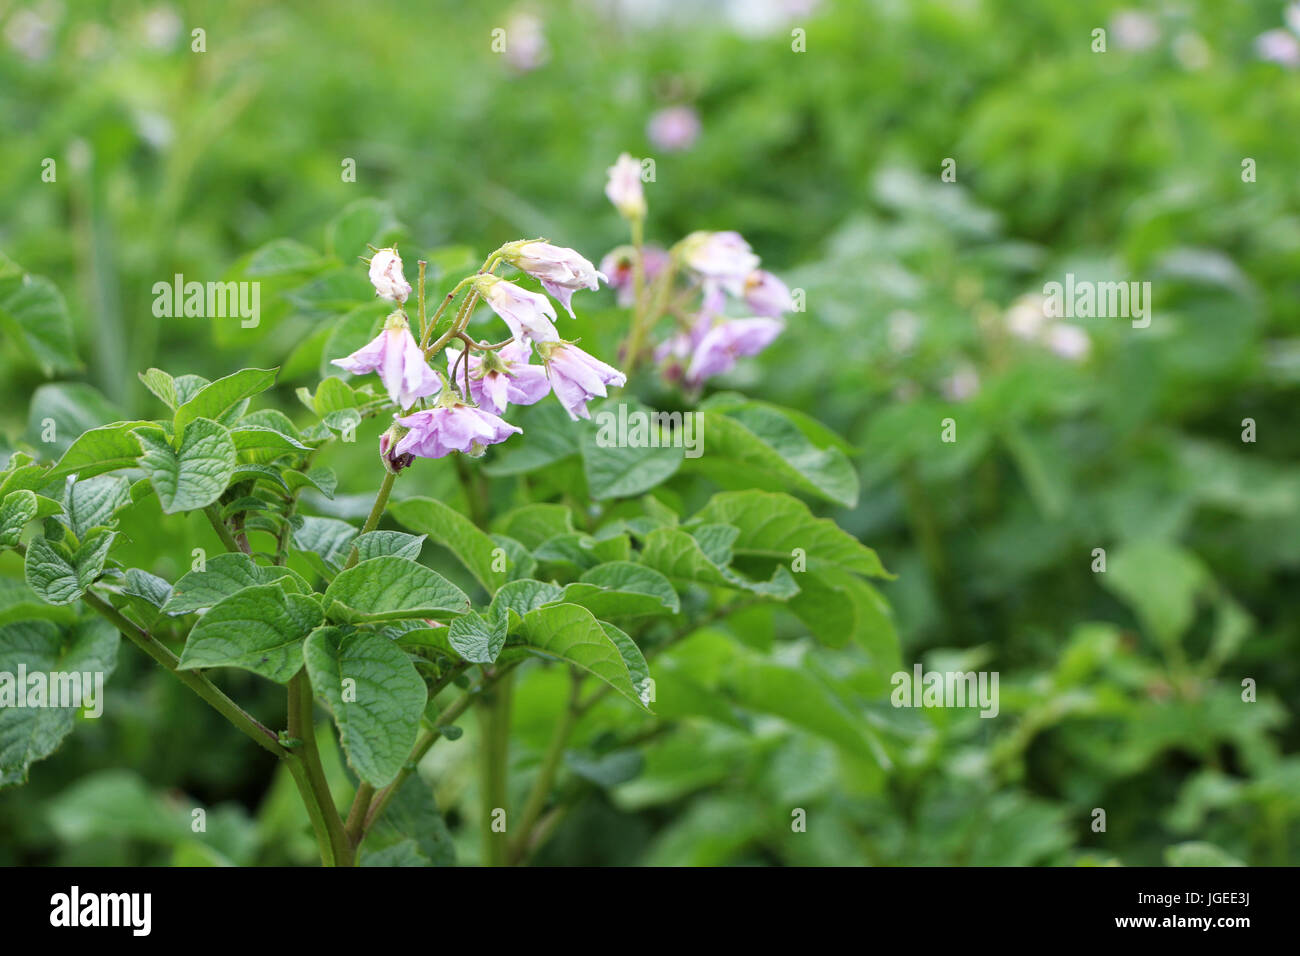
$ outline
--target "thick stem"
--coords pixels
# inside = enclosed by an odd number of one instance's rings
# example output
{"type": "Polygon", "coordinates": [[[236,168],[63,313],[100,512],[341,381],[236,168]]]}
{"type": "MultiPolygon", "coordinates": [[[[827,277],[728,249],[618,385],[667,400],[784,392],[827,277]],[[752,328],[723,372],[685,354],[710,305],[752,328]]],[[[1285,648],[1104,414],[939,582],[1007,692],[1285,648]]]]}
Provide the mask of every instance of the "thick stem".
{"type": "Polygon", "coordinates": [[[303,798],[315,823],[315,812],[322,816],[326,839],[322,846],[331,848],[334,866],[351,866],[355,861],[355,851],[344,830],[344,825],[332,798],[324,772],[315,735],[312,689],[306,670],[300,670],[290,681],[288,687],[288,735],[298,741],[295,754],[305,771],[301,777],[294,774],[303,798]]]}
{"type": "Polygon", "coordinates": [[[480,714],[482,732],[481,753],[481,807],[484,863],[493,866],[504,866],[508,858],[508,836],[509,820],[507,811],[505,822],[506,829],[501,832],[495,831],[496,811],[505,811],[508,797],[508,764],[510,717],[513,683],[512,677],[508,675],[499,680],[491,692],[485,698],[480,714]]]}
{"type": "Polygon", "coordinates": [[[217,504],[213,503],[204,508],[204,513],[228,551],[240,553],[248,553],[249,549],[246,545],[242,547],[222,518],[217,504]]]}

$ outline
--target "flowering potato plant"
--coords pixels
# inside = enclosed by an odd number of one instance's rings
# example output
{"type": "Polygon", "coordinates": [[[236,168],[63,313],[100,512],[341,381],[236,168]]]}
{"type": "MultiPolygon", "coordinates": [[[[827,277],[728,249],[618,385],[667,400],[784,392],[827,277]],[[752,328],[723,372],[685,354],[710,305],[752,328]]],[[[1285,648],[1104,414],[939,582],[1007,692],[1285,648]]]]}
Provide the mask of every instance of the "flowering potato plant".
{"type": "MultiPolygon", "coordinates": [[[[741,728],[770,713],[823,736],[878,773],[889,761],[873,729],[843,700],[860,692],[770,652],[760,634],[812,633],[832,646],[857,645],[863,686],[879,687],[898,659],[887,607],[868,580],[888,576],[873,551],[812,510],[808,501],[852,506],[858,485],[840,441],[807,417],[726,391],[700,400],[707,382],[773,342],[796,300],[735,232],[694,232],[665,250],[643,241],[647,209],[639,162],[625,155],[612,167],[606,194],[630,225],[631,239],[596,266],[577,252],[540,238],[505,242],[469,274],[442,279],[432,295],[424,259],[413,286],[396,246],[371,249],[368,281],[388,312],[314,389],[299,388],[307,419],[274,406],[277,369],[245,368],[214,380],[152,368],[139,374],[160,415],[84,429],[56,457],[35,446],[13,454],[0,477],[0,546],[21,556],[27,590],[7,595],[0,616],[0,671],[111,673],[122,635],[288,768],[326,865],[448,863],[446,828],[419,767],[438,740],[458,741],[468,714],[480,773],[482,862],[525,863],[588,790],[634,775],[636,747],[681,721],[710,721],[741,728]],[[160,515],[201,514],[225,550],[192,549],[188,570],[172,578],[121,561],[122,543],[149,541],[161,556],[171,545],[151,529],[160,515]],[[617,353],[563,335],[578,291],[596,295],[603,282],[616,290],[626,333],[617,353]],[[550,736],[540,749],[511,739],[515,687],[540,675],[550,736]],[[284,687],[284,711],[258,716],[236,701],[225,677],[234,668],[284,687]],[[381,426],[373,473],[336,474],[328,462],[371,419],[381,426]],[[328,711],[349,769],[347,800],[330,783],[314,705],[328,711]],[[374,497],[365,520],[351,521],[328,508],[342,483],[374,497]],[[676,396],[686,407],[659,411],[617,391],[627,385],[676,396]],[[505,327],[480,335],[480,304],[505,327]]],[[[0,784],[17,784],[71,732],[79,707],[62,703],[43,709],[0,707],[0,784]]]]}

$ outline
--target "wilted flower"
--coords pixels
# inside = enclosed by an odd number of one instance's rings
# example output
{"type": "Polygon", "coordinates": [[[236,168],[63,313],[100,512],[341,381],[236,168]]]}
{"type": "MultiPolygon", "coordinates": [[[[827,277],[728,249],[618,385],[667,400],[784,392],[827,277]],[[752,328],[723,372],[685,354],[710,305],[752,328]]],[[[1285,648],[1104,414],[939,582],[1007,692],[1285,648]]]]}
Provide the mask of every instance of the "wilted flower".
{"type": "Polygon", "coordinates": [[[639,220],[645,217],[647,209],[642,183],[640,162],[626,153],[622,153],[615,164],[607,170],[608,176],[605,192],[610,201],[624,218],[631,220],[639,220]]]}
{"type": "Polygon", "coordinates": [[[780,317],[784,313],[793,310],[794,304],[789,290],[785,283],[774,275],[764,270],[756,269],[747,276],[743,284],[743,296],[750,309],[755,315],[774,318],[780,317]]]}
{"type": "Polygon", "coordinates": [[[406,429],[395,423],[380,438],[380,456],[385,469],[394,474],[412,465],[415,457],[410,453],[396,454],[395,446],[406,433],[406,429]]]}
{"type": "Polygon", "coordinates": [[[783,323],[773,318],[757,317],[741,319],[723,319],[710,326],[696,345],[686,372],[686,380],[692,386],[697,386],[706,379],[731,369],[738,358],[756,355],[768,346],[783,330],[783,323]]]}
{"type": "Polygon", "coordinates": [[[712,232],[697,231],[686,237],[681,243],[681,256],[686,265],[701,276],[718,280],[737,288],[750,273],[757,269],[760,260],[752,251],[750,245],[735,231],[712,232]]]}
{"type": "Polygon", "coordinates": [[[647,136],[656,148],[669,152],[687,150],[693,145],[699,134],[701,126],[698,114],[692,107],[679,105],[662,109],[651,116],[647,125],[647,136]]]}
{"type": "Polygon", "coordinates": [[[395,423],[410,430],[398,441],[394,451],[396,455],[410,454],[426,458],[442,458],[455,451],[475,457],[480,456],[488,445],[498,443],[523,430],[487,411],[462,402],[451,389],[447,389],[437,407],[420,411],[408,416],[395,418],[395,423]]]}
{"type": "Polygon", "coordinates": [[[1283,29],[1273,29],[1256,37],[1255,48],[1258,56],[1266,61],[1274,62],[1289,68],[1300,66],[1300,43],[1295,36],[1283,29]]]}
{"type": "Polygon", "coordinates": [[[502,256],[506,261],[541,281],[542,286],[574,317],[570,303],[573,293],[580,289],[597,289],[601,280],[609,281],[606,275],[574,250],[539,241],[513,243],[502,256]]]}
{"type": "Polygon", "coordinates": [[[554,307],[544,295],[530,292],[510,282],[491,275],[479,275],[474,280],[475,286],[489,306],[506,322],[515,338],[535,342],[558,341],[559,335],[552,321],[557,317],[554,307]]]}
{"type": "Polygon", "coordinates": [[[1080,361],[1087,357],[1091,348],[1091,341],[1086,331],[1077,325],[1065,323],[1056,323],[1051,326],[1044,335],[1044,343],[1052,352],[1065,359],[1072,361],[1080,361]]]}
{"type": "MultiPolygon", "coordinates": [[[[617,290],[617,303],[623,307],[630,306],[635,300],[635,248],[625,245],[617,248],[606,255],[601,261],[600,270],[609,285],[617,290]]],[[[644,279],[647,283],[653,281],[662,271],[669,261],[669,255],[662,247],[655,245],[644,245],[642,249],[644,279]]]]}
{"type": "MultiPolygon", "coordinates": [[[[497,415],[503,414],[508,404],[529,405],[541,400],[551,390],[545,367],[529,364],[531,350],[527,344],[515,341],[496,351],[472,352],[467,360],[469,365],[470,397],[481,407],[497,415]]],[[[449,372],[454,370],[463,353],[459,350],[447,349],[449,372]]]]}
{"type": "Polygon", "coordinates": [[[437,392],[442,384],[427,363],[423,352],[412,336],[405,319],[397,312],[389,317],[383,331],[369,343],[345,358],[335,359],[331,363],[355,374],[377,372],[391,399],[399,408],[407,408],[418,398],[429,396],[437,392]]]}
{"type": "Polygon", "coordinates": [[[404,277],[402,260],[394,247],[377,250],[370,261],[369,278],[378,296],[404,304],[413,289],[404,277]]]}
{"type": "Polygon", "coordinates": [[[626,382],[625,375],[568,342],[544,343],[538,348],[545,364],[553,391],[572,420],[591,418],[586,404],[592,397],[607,397],[606,385],[623,386],[626,382]]]}

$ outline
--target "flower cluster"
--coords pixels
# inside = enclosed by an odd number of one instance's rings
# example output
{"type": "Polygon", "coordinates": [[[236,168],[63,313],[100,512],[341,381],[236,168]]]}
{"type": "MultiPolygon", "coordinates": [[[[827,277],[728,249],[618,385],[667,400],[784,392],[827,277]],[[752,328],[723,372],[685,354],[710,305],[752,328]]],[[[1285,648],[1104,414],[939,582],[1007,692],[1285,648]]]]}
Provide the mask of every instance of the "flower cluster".
{"type": "Polygon", "coordinates": [[[644,337],[661,319],[672,318],[675,328],[651,353],[669,380],[682,381],[691,389],[699,388],[707,378],[729,371],[739,358],[757,355],[783,331],[782,315],[795,309],[790,290],[778,277],[759,268],[761,262],[741,235],[735,231],[693,232],[667,250],[640,242],[641,226],[647,209],[641,176],[641,163],[624,153],[608,172],[607,197],[632,225],[633,243],[613,249],[601,262],[601,271],[618,294],[619,305],[636,307],[637,314],[626,357],[629,367],[636,367],[644,337]],[[727,313],[728,301],[738,302],[746,314],[735,318],[727,313]]]}
{"type": "Polygon", "coordinates": [[[550,300],[493,273],[502,262],[534,278],[573,317],[571,302],[575,290],[596,289],[606,276],[575,251],[540,240],[520,240],[500,247],[477,273],[461,281],[454,291],[468,290],[449,330],[431,346],[427,341],[442,312],[455,296],[450,296],[415,340],[404,306],[413,289],[404,276],[402,259],[395,248],[378,249],[369,262],[369,277],[377,295],[398,305],[374,340],[334,364],[353,374],[377,373],[392,403],[401,411],[380,441],[381,460],[393,473],[411,465],[414,457],[441,458],[455,452],[475,456],[522,430],[500,418],[509,405],[533,405],[552,391],[573,420],[590,417],[587,401],[608,395],[607,387],[625,385],[625,375],[562,338],[555,324],[558,315],[550,300]],[[476,301],[481,299],[508,325],[512,337],[494,345],[475,341],[463,331],[476,301]],[[448,366],[446,376],[429,366],[431,355],[445,348],[448,366]],[[542,364],[529,362],[535,351],[542,364]],[[462,347],[449,346],[456,339],[462,347]]]}

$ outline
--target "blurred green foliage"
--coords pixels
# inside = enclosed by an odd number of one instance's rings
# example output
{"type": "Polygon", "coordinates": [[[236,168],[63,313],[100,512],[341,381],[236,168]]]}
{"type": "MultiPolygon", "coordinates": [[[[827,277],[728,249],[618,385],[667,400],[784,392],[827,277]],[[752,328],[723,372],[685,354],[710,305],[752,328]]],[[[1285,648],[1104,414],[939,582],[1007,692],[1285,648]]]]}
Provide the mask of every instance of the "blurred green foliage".
{"type": "MultiPolygon", "coordinates": [[[[714,719],[683,718],[635,754],[579,739],[566,768],[586,794],[539,857],[545,863],[1296,863],[1300,833],[1300,470],[1295,408],[1300,377],[1300,155],[1298,75],[1254,57],[1253,37],[1281,25],[1281,3],[1162,2],[1152,46],[1092,53],[1092,29],[1110,26],[1123,4],[963,0],[831,4],[757,35],[694,5],[537,4],[551,50],[545,65],[521,73],[490,49],[490,33],[511,15],[502,4],[308,3],[0,4],[1,251],[63,292],[83,369],[57,367],[8,328],[0,360],[0,425],[10,441],[33,440],[48,416],[66,433],[151,411],[135,372],[157,365],[216,378],[241,365],[282,366],[280,396],[291,410],[292,386],[314,382],[330,335],[365,337],[379,310],[339,323],[335,303],[366,291],[351,235],[326,235],[326,224],[358,199],[356,235],[400,240],[408,262],[426,254],[442,274],[470,267],[506,238],[542,234],[595,258],[625,238],[602,193],[604,169],[620,151],[657,157],[649,239],[665,242],[695,228],[738,229],[808,303],[775,347],[731,376],[728,387],[802,409],[845,438],[864,482],[858,506],[830,514],[882,554],[906,666],[1001,672],[1001,712],[894,710],[879,674],[769,611],[695,633],[658,664],[708,691],[744,660],[750,678],[714,719]],[[1145,330],[1120,319],[1079,319],[1092,350],[1079,362],[1008,334],[1004,315],[1017,298],[1067,274],[1152,282],[1155,321],[1145,330]],[[155,318],[152,286],[179,273],[199,281],[262,275],[262,325],[155,318]],[[835,733],[835,716],[801,710],[800,679],[813,679],[884,741],[891,769],[878,773],[835,733]],[[655,152],[644,129],[654,110],[683,102],[700,111],[701,137],[682,153],[655,152]],[[253,252],[283,236],[301,241],[334,289],[273,268],[253,252]],[[790,834],[790,806],[808,810],[807,834],[790,834]],[[807,29],[807,53],[791,52],[790,26],[807,29]],[[193,28],[206,30],[206,53],[189,51],[193,28]],[[1242,703],[1242,679],[1258,682],[1258,701],[1242,703]],[[956,184],[938,176],[947,157],[957,160],[956,184]],[[57,161],[57,182],[41,181],[44,158],[57,161]],[[344,159],[356,160],[357,182],[341,181],[344,159]],[[1255,420],[1258,441],[1242,442],[1244,418],[1255,420]],[[1092,830],[1093,808],[1106,810],[1107,831],[1092,830]],[[1093,572],[1094,548],[1106,549],[1106,573],[1093,572]],[[938,440],[950,416],[959,440],[938,440]]],[[[131,650],[119,656],[109,715],[84,726],[20,788],[0,794],[0,863],[309,863],[315,855],[287,776],[263,786],[273,761],[131,650]],[[185,809],[210,806],[208,841],[190,841],[185,809]]],[[[426,767],[463,860],[474,861],[475,770],[465,746],[435,749],[426,767]]],[[[517,688],[514,762],[526,772],[545,746],[564,675],[538,670],[517,688]]],[[[336,500],[315,505],[352,516],[370,505],[375,430],[362,429],[336,500]]],[[[254,676],[232,671],[222,684],[272,720],[282,703],[254,676]]],[[[603,292],[584,311],[583,334],[615,340],[612,295],[603,292]]],[[[200,521],[166,521],[171,553],[216,541],[200,521]]],[[[451,481],[428,471],[419,493],[456,500],[451,481]]],[[[639,719],[611,707],[602,734],[639,719]]],[[[328,753],[332,782],[349,789],[337,753],[328,753]]],[[[21,564],[6,555],[0,571],[21,580],[21,564]]]]}

